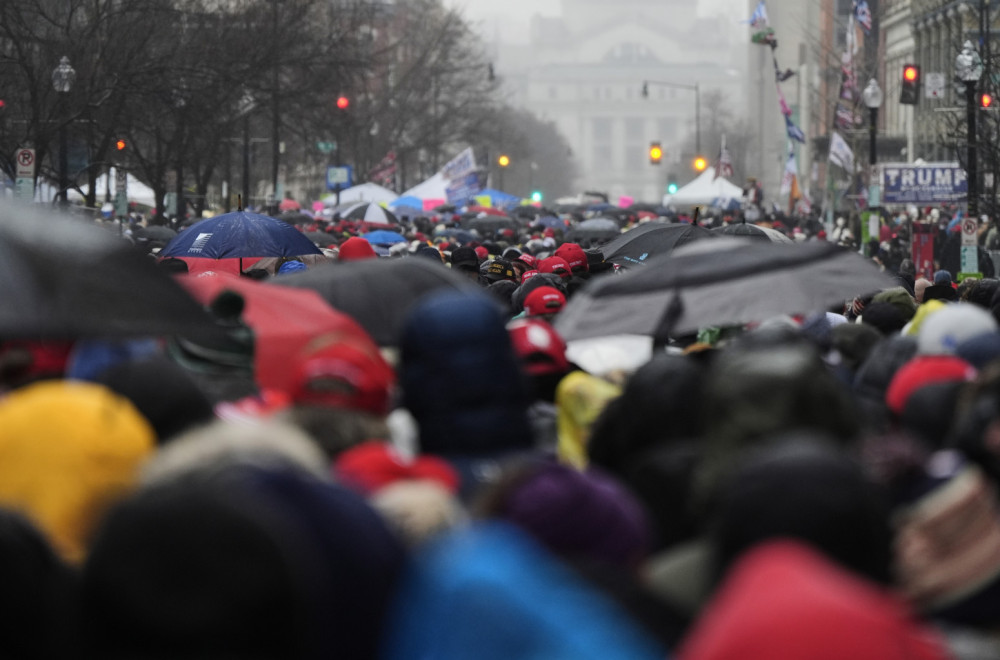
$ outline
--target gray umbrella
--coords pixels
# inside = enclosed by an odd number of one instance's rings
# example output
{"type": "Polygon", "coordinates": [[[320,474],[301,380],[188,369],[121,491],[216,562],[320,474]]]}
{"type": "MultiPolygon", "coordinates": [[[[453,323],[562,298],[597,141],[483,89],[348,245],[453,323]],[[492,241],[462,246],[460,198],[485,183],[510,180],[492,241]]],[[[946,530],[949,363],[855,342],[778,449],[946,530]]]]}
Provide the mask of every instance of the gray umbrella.
{"type": "Polygon", "coordinates": [[[733,238],[721,238],[711,241],[701,241],[677,250],[669,256],[650,260],[645,268],[632,270],[622,275],[594,280],[574,296],[556,319],[556,328],[567,341],[590,337],[631,334],[652,336],[660,340],[696,331],[703,327],[731,325],[763,320],[776,315],[820,311],[841,301],[896,285],[895,280],[858,254],[824,241],[784,244],[733,238]]]}
{"type": "Polygon", "coordinates": [[[762,240],[777,243],[791,243],[793,240],[779,231],[774,229],[753,224],[739,223],[732,224],[715,228],[711,230],[714,233],[727,236],[738,236],[756,240],[762,240]]]}

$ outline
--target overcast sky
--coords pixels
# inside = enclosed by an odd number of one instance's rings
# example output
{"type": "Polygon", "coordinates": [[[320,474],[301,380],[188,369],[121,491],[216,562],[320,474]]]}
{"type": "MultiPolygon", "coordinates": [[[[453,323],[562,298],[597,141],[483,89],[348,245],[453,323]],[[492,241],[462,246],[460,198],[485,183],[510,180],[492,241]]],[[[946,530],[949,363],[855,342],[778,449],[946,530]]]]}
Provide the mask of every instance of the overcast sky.
{"type": "MultiPolygon", "coordinates": [[[[556,16],[560,14],[561,8],[560,0],[445,0],[447,5],[461,9],[468,20],[478,27],[488,41],[494,41],[498,32],[502,32],[503,40],[516,42],[527,41],[528,27],[531,18],[536,14],[548,16],[556,16]]],[[[698,0],[699,14],[707,16],[717,15],[721,13],[731,16],[734,21],[745,20],[747,12],[748,0],[698,0]]]]}

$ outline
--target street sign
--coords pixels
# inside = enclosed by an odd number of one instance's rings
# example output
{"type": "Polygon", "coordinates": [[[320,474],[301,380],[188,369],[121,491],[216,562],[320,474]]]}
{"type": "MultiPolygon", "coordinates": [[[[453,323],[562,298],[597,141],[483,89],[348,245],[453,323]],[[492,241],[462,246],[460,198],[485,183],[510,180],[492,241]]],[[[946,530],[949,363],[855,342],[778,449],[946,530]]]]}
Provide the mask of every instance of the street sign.
{"type": "Polygon", "coordinates": [[[946,74],[935,72],[925,74],[925,97],[935,99],[943,99],[945,95],[946,81],[946,74]]]}
{"type": "Polygon", "coordinates": [[[328,166],[327,171],[327,189],[332,190],[347,188],[351,186],[352,176],[352,168],[349,166],[328,166]]]}
{"type": "Polygon", "coordinates": [[[961,248],[961,273],[967,277],[979,274],[978,255],[978,248],[975,246],[967,246],[963,245],[961,248]]]}
{"type": "Polygon", "coordinates": [[[34,178],[36,166],[36,153],[34,149],[26,148],[17,149],[16,158],[16,178],[34,178]]]}
{"type": "MultiPolygon", "coordinates": [[[[975,247],[978,244],[977,237],[978,224],[976,219],[971,217],[965,217],[961,223],[961,245],[964,247],[971,246],[975,247]]],[[[963,266],[963,271],[967,270],[963,266]]]]}

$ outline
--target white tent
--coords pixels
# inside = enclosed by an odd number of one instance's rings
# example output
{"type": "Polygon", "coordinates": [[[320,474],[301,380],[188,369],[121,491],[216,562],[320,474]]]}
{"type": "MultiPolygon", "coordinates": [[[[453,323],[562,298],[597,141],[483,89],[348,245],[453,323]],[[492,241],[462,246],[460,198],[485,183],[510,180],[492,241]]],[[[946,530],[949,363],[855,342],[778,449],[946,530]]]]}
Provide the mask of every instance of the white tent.
{"type": "MultiPolygon", "coordinates": [[[[152,207],[156,206],[155,194],[152,188],[141,182],[131,174],[127,174],[127,197],[129,201],[152,207]]],[[[108,174],[98,176],[95,183],[97,201],[103,201],[107,188],[108,174]]],[[[70,201],[82,201],[85,197],[72,188],[67,196],[70,201]]],[[[113,200],[116,193],[116,187],[113,178],[110,190],[113,200]]],[[[111,167],[111,176],[115,177],[115,169],[111,167]]],[[[81,189],[86,191],[87,186],[83,185],[81,189]]]]}
{"type": "Polygon", "coordinates": [[[714,167],[708,167],[702,174],[672,195],[665,195],[663,199],[663,205],[676,207],[709,204],[716,202],[726,203],[732,200],[739,200],[743,195],[742,189],[738,186],[721,177],[715,179],[715,171],[714,167]]]}
{"type": "Polygon", "coordinates": [[[411,188],[403,193],[402,197],[412,196],[422,200],[443,200],[447,198],[446,190],[448,183],[442,172],[438,172],[429,179],[411,188]]]}
{"type": "MultiPolygon", "coordinates": [[[[387,203],[395,200],[398,196],[393,191],[374,183],[368,182],[341,191],[339,197],[340,204],[365,202],[382,203],[387,203]]],[[[326,206],[331,206],[337,204],[337,196],[335,193],[325,196],[322,200],[326,206]]]]}

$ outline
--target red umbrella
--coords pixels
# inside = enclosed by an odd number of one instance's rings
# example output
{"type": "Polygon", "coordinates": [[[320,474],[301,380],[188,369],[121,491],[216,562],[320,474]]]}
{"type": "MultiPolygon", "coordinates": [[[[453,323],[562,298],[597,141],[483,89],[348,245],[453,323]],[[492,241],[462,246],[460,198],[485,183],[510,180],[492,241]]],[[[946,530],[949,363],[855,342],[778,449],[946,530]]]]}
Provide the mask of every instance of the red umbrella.
{"type": "Polygon", "coordinates": [[[315,291],[278,285],[220,273],[207,272],[197,276],[187,275],[177,276],[180,282],[196,300],[207,306],[224,290],[232,290],[242,295],[245,301],[244,319],[255,332],[255,381],[263,388],[288,391],[296,357],[305,346],[318,337],[335,333],[353,337],[370,344],[374,352],[379,351],[373,341],[361,326],[349,316],[335,310],[315,291]]]}
{"type": "Polygon", "coordinates": [[[294,199],[286,198],[281,201],[279,205],[279,211],[294,211],[301,210],[301,204],[294,199]]]}

